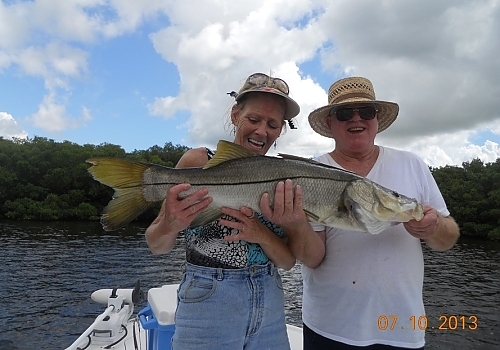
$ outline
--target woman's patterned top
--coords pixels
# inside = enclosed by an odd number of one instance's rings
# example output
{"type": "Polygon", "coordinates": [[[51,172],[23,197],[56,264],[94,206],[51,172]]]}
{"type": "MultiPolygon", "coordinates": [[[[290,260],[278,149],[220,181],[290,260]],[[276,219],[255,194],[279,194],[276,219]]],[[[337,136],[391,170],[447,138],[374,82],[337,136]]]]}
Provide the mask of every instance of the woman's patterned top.
{"type": "MultiPolygon", "coordinates": [[[[224,240],[224,236],[237,234],[239,230],[223,226],[219,224],[219,219],[200,227],[194,228],[188,228],[185,230],[186,254],[186,260],[190,263],[201,266],[232,269],[230,268],[242,268],[254,265],[260,265],[268,263],[269,259],[260,246],[259,244],[242,241],[228,242],[224,240]]],[[[260,213],[255,213],[261,222],[279,237],[284,236],[284,230],[271,222],[260,213]]],[[[209,159],[213,157],[213,152],[207,148],[207,155],[209,159]]],[[[224,219],[235,221],[235,219],[229,216],[223,216],[224,219]]]]}

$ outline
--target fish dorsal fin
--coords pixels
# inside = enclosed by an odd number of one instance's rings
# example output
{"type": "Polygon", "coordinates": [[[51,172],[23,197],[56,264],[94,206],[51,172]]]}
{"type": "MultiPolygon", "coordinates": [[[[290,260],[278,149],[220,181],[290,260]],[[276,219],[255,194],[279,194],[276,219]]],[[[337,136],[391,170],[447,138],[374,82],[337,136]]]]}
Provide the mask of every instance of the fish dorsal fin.
{"type": "Polygon", "coordinates": [[[294,155],[286,154],[282,153],[278,153],[278,157],[279,156],[284,159],[296,160],[314,164],[322,164],[310,158],[306,158],[294,155]]]}
{"type": "Polygon", "coordinates": [[[361,176],[351,171],[343,169],[333,165],[330,165],[319,162],[311,158],[306,158],[294,155],[286,154],[282,153],[278,153],[278,157],[279,156],[284,159],[295,160],[304,162],[316,165],[318,165],[324,168],[329,168],[339,170],[343,172],[348,173],[355,175],[360,178],[361,176]]]}
{"type": "Polygon", "coordinates": [[[221,139],[218,143],[216,152],[212,159],[210,159],[202,169],[206,169],[214,167],[229,160],[238,159],[256,156],[257,155],[243,147],[234,143],[222,140],[221,139]]]}

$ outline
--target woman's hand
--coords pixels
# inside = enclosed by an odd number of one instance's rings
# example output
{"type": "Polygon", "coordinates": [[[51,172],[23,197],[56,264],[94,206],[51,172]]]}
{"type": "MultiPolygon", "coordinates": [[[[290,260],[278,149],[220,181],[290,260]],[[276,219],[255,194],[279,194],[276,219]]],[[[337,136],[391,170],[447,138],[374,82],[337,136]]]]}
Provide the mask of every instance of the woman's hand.
{"type": "Polygon", "coordinates": [[[242,207],[238,210],[224,207],[221,212],[236,219],[238,221],[232,221],[224,219],[219,220],[219,224],[238,230],[237,234],[224,236],[224,239],[228,242],[243,240],[247,242],[259,244],[269,259],[277,266],[287,270],[291,269],[295,264],[296,260],[286,243],[286,239],[279,237],[260,221],[253,210],[247,207],[242,207]]]}
{"type": "Polygon", "coordinates": [[[264,241],[267,234],[271,233],[269,229],[264,225],[260,221],[253,210],[247,207],[243,207],[238,210],[226,207],[221,208],[223,214],[229,215],[239,221],[232,221],[224,219],[219,219],[219,224],[238,230],[238,233],[234,235],[229,235],[224,238],[226,241],[231,242],[241,240],[245,240],[245,241],[258,244],[264,241]]]}
{"type": "Polygon", "coordinates": [[[307,221],[307,217],[303,209],[302,201],[303,199],[303,194],[301,186],[297,185],[294,190],[292,181],[288,179],[284,182],[282,181],[278,182],[275,192],[273,206],[271,207],[269,195],[267,192],[261,197],[260,206],[262,214],[275,224],[285,229],[285,231],[291,230],[305,225],[309,225],[307,221]]]}
{"type": "Polygon", "coordinates": [[[182,199],[179,198],[179,194],[190,189],[191,185],[186,183],[173,186],[168,190],[166,198],[164,201],[163,206],[165,209],[165,213],[163,219],[168,227],[170,232],[179,232],[187,228],[196,217],[200,213],[209,206],[212,201],[212,197],[206,197],[208,193],[208,189],[202,189],[195,192],[182,199]]]}
{"type": "Polygon", "coordinates": [[[180,184],[170,188],[167,193],[167,197],[163,202],[159,213],[157,217],[147,229],[145,235],[147,244],[153,254],[159,254],[169,252],[173,247],[178,233],[188,227],[195,217],[209,205],[212,201],[212,197],[206,197],[208,190],[204,189],[199,190],[191,194],[184,198],[179,198],[179,194],[192,188],[190,184],[180,184]]]}

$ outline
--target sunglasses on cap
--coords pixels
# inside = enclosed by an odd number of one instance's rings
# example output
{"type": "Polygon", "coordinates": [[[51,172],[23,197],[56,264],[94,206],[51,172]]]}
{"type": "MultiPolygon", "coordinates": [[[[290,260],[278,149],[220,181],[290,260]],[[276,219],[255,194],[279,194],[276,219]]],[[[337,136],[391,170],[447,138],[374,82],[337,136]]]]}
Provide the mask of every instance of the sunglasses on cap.
{"type": "Polygon", "coordinates": [[[364,106],[355,108],[351,107],[333,107],[330,111],[329,116],[335,114],[338,121],[350,121],[353,117],[355,112],[359,112],[358,113],[361,119],[366,120],[370,120],[374,119],[378,111],[375,104],[370,106],[364,106]]]}
{"type": "Polygon", "coordinates": [[[254,73],[248,77],[244,85],[242,90],[246,90],[250,88],[248,85],[253,86],[265,86],[274,88],[278,90],[287,95],[289,94],[289,88],[286,82],[279,78],[274,78],[267,75],[263,73],[254,73]]]}

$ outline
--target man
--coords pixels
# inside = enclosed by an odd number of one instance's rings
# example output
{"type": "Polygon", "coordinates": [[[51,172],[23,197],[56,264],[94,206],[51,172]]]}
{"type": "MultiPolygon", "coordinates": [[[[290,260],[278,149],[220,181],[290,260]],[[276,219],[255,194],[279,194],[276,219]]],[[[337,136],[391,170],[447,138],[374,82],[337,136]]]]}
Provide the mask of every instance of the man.
{"type": "Polygon", "coordinates": [[[336,81],[329,89],[328,105],[314,110],[309,116],[309,124],[320,135],[335,139],[335,147],[333,151],[318,157],[317,161],[352,171],[399,193],[416,199],[424,205],[424,217],[418,222],[414,220],[394,226],[377,235],[355,232],[312,224],[316,234],[311,237],[299,237],[291,232],[289,245],[296,256],[303,264],[303,294],[304,350],[343,349],[353,349],[361,347],[365,349],[422,349],[425,343],[424,332],[416,324],[419,317],[425,315],[422,294],[424,264],[421,246],[421,240],[433,249],[442,251],[452,248],[459,236],[459,231],[427,166],[421,159],[412,153],[375,145],[376,135],[389,127],[397,118],[399,107],[396,103],[376,100],[373,86],[367,78],[351,77],[336,81]]]}

